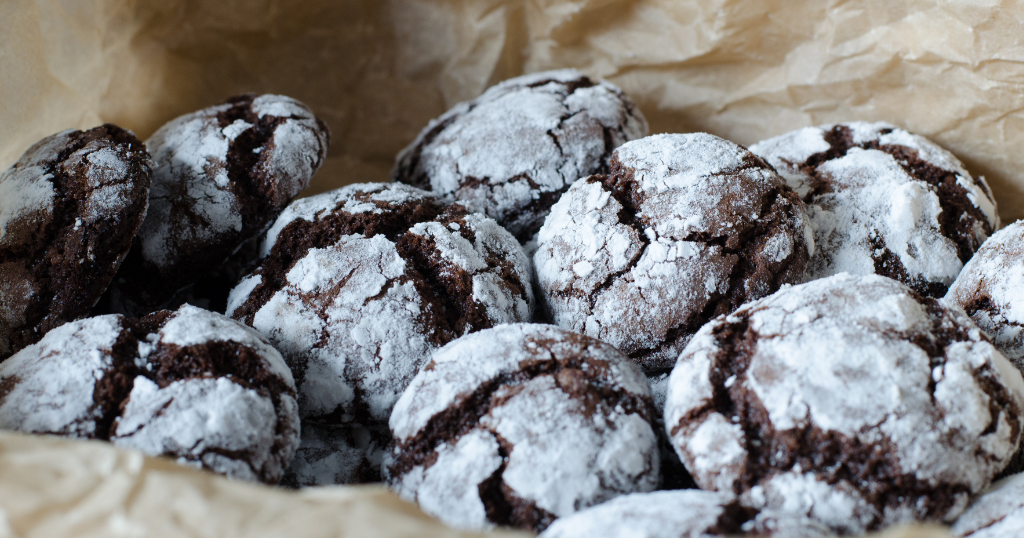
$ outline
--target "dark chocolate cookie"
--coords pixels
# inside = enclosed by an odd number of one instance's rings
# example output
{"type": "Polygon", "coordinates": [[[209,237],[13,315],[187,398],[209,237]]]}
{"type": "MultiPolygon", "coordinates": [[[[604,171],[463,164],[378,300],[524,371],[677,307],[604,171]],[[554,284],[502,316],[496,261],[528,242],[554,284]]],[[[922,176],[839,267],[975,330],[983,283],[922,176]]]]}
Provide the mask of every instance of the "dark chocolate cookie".
{"type": "Polygon", "coordinates": [[[745,302],[769,295],[782,285],[800,280],[812,244],[803,203],[770,166],[742,147],[712,135],[700,133],[651,136],[624,144],[612,154],[610,173],[576,181],[553,208],[538,236],[539,247],[534,256],[541,303],[556,324],[606,341],[626,353],[651,376],[667,372],[693,334],[712,317],[731,312],[745,302]]]}
{"type": "Polygon", "coordinates": [[[240,479],[277,483],[299,443],[299,422],[293,378],[279,353],[253,330],[224,316],[186,305],[176,312],[162,311],[132,321],[119,315],[105,315],[68,323],[48,333],[40,342],[25,349],[0,365],[0,428],[24,432],[106,440],[151,455],[169,456],[182,463],[240,479]]]}
{"type": "Polygon", "coordinates": [[[650,491],[657,487],[659,462],[650,390],[641,371],[618,350],[600,341],[548,325],[508,324],[464,337],[439,350],[416,377],[396,405],[389,422],[396,446],[385,455],[385,476],[390,486],[404,498],[418,503],[424,511],[453,526],[466,529],[481,529],[499,525],[541,531],[557,518],[623,494],[650,491]]]}
{"type": "Polygon", "coordinates": [[[677,451],[701,488],[734,493],[752,508],[784,511],[815,520],[841,534],[855,534],[897,523],[919,520],[951,522],[964,510],[971,496],[981,491],[1004,468],[1020,444],[1024,389],[1021,373],[985,339],[962,310],[922,296],[900,283],[877,275],[852,276],[844,273],[783,290],[706,324],[684,350],[670,378],[664,421],[677,451]]]}
{"type": "Polygon", "coordinates": [[[1024,372],[1024,221],[1017,221],[994,234],[985,241],[959,274],[949,289],[945,299],[962,307],[983,332],[990,337],[994,345],[1024,372]]]}
{"type": "Polygon", "coordinates": [[[647,122],[633,102],[616,87],[604,81],[595,81],[576,70],[565,69],[530,74],[499,83],[474,100],[461,103],[428,124],[413,143],[398,155],[391,179],[432,191],[446,201],[466,201],[497,221],[521,240],[526,240],[539,229],[552,204],[577,179],[605,170],[612,150],[623,143],[647,135],[647,122]]]}
{"type": "MultiPolygon", "coordinates": [[[[354,423],[369,428],[386,423],[396,400],[432,352],[456,337],[499,324],[531,320],[533,306],[529,262],[515,238],[493,221],[458,204],[448,205],[427,192],[406,185],[392,184],[359,184],[293,202],[273,225],[263,243],[261,265],[231,292],[228,314],[256,328],[280,349],[296,377],[303,423],[324,426],[354,423]]],[[[360,473],[340,471],[313,483],[324,483],[333,477],[360,473]]]]}
{"type": "Polygon", "coordinates": [[[845,272],[853,274],[880,274],[907,284],[920,293],[933,297],[942,297],[963,266],[990,234],[998,228],[999,221],[992,193],[982,177],[972,177],[955,156],[932,142],[886,123],[849,122],[802,129],[757,143],[750,149],[773,165],[807,204],[811,223],[815,230],[815,253],[808,264],[805,281],[845,272]]]}
{"type": "Polygon", "coordinates": [[[110,284],[146,214],[152,163],[144,145],[129,131],[108,124],[86,131],[69,130],[45,138],[28,149],[14,165],[0,174],[0,360],[36,341],[53,328],[86,315],[110,284]]]}
{"type": "MultiPolygon", "coordinates": [[[[149,213],[108,297],[110,310],[135,316],[184,302],[174,298],[180,292],[195,302],[196,291],[181,289],[217,270],[247,241],[261,233],[299,192],[306,188],[326,157],[329,140],[328,128],[304,104],[285,96],[248,94],[229,99],[226,103],[181,116],[164,125],[146,142],[155,162],[149,213]]],[[[226,291],[222,287],[210,290],[213,303],[225,301],[226,291]]]]}

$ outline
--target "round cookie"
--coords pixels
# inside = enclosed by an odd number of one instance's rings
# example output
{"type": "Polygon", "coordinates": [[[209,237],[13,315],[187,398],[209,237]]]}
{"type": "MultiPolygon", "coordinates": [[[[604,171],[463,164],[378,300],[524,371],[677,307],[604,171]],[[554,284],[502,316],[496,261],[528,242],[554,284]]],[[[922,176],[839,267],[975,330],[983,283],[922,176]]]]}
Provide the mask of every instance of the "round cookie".
{"type": "Polygon", "coordinates": [[[903,282],[925,296],[942,297],[963,266],[1000,223],[992,193],[982,177],[973,178],[954,155],[930,141],[886,123],[849,122],[805,128],[754,144],[750,149],[773,165],[807,204],[815,234],[815,254],[808,264],[805,282],[846,271],[852,274],[879,274],[903,282]]]}
{"type": "Polygon", "coordinates": [[[959,274],[946,295],[945,300],[956,304],[963,308],[984,333],[990,337],[994,345],[1020,369],[1024,372],[1024,221],[1017,221],[994,234],[985,241],[959,274]]]}
{"type": "Polygon", "coordinates": [[[414,141],[398,155],[391,180],[407,183],[433,192],[446,201],[466,201],[497,221],[521,240],[529,239],[541,225],[552,204],[576,179],[605,170],[612,150],[624,142],[645,136],[648,131],[647,122],[634,103],[616,87],[604,81],[595,81],[573,68],[530,74],[500,82],[472,101],[460,103],[428,124],[414,141]]]}
{"type": "MultiPolygon", "coordinates": [[[[110,310],[131,315],[139,315],[184,302],[174,298],[182,289],[217,269],[248,240],[261,233],[296,195],[306,187],[326,157],[329,141],[328,127],[303,104],[287,96],[246,94],[228,99],[225,103],[179,117],[162,126],[146,143],[155,162],[149,212],[109,296],[110,310]]],[[[223,302],[230,286],[207,291],[214,303],[223,302]]]]}
{"type": "Polygon", "coordinates": [[[241,479],[277,484],[299,443],[299,422],[293,378],[279,353],[253,330],[224,316],[186,305],[176,312],[162,311],[132,321],[116,314],[89,318],[65,324],[0,364],[0,429],[103,440],[150,455],[171,457],[182,463],[241,479]]]}
{"type": "Polygon", "coordinates": [[[53,328],[86,315],[110,284],[145,216],[153,164],[145,147],[131,132],[106,124],[87,131],[68,130],[43,139],[28,149],[12,167],[0,173],[0,360],[37,341],[53,328]]]}
{"type": "Polygon", "coordinates": [[[995,483],[972,503],[970,507],[953,523],[951,530],[952,534],[960,538],[1003,538],[1024,536],[1024,474],[1015,474],[995,483]]]}
{"type": "MultiPolygon", "coordinates": [[[[296,377],[300,409],[305,425],[358,424],[368,428],[385,424],[396,400],[434,350],[463,334],[505,323],[531,320],[533,306],[529,262],[516,239],[492,220],[456,204],[449,206],[433,195],[408,185],[393,184],[359,184],[293,202],[273,225],[263,243],[261,264],[253,273],[241,280],[229,298],[228,313],[261,331],[281,351],[296,377]]],[[[332,476],[353,474],[356,470],[333,472],[332,476]]],[[[329,476],[315,480],[319,484],[333,479],[329,476]]]]}
{"type": "Polygon", "coordinates": [[[541,302],[557,325],[601,339],[619,348],[652,376],[667,372],[693,334],[712,317],[731,312],[741,304],[767,295],[801,277],[812,244],[803,204],[768,165],[740,146],[707,133],[655,135],[624,144],[612,154],[609,175],[596,175],[577,181],[554,206],[538,236],[539,247],[534,256],[541,302]]]}
{"type": "Polygon", "coordinates": [[[539,538],[589,538],[599,536],[605,538],[700,538],[722,536],[778,536],[782,538],[804,538],[832,536],[828,529],[798,518],[776,517],[754,511],[741,505],[734,496],[728,493],[690,489],[678,491],[663,491],[625,495],[557,520],[541,534],[539,538]]]}
{"type": "Polygon", "coordinates": [[[845,273],[779,291],[706,324],[685,349],[670,377],[664,420],[676,450],[701,488],[737,493],[746,505],[758,509],[783,510],[815,520],[837,532],[854,534],[913,519],[951,522],[1009,461],[1020,443],[1024,382],[1019,371],[985,339],[963,311],[921,296],[899,283],[878,275],[854,276],[845,273]]]}
{"type": "Polygon", "coordinates": [[[466,529],[483,529],[498,525],[541,531],[555,519],[622,494],[650,491],[657,487],[659,462],[650,391],[641,371],[619,351],[606,343],[549,325],[512,324],[468,335],[439,350],[413,381],[394,408],[389,424],[395,447],[385,455],[385,478],[393,490],[451,526],[466,529]]]}

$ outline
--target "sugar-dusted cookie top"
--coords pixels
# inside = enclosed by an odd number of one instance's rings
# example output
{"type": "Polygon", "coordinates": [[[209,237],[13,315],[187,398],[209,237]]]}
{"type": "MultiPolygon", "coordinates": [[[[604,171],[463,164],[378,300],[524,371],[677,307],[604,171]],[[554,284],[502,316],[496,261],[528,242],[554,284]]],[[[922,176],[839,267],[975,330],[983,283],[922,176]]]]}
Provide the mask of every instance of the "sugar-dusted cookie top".
{"type": "Polygon", "coordinates": [[[979,327],[991,338],[994,345],[1024,371],[1024,222],[1018,221],[995,233],[985,241],[959,274],[949,289],[945,299],[962,307],[979,327]]]}
{"type": "Polygon", "coordinates": [[[998,228],[999,221],[991,191],[982,177],[972,177],[955,156],[927,139],[886,123],[849,122],[805,128],[754,144],[750,149],[773,165],[806,202],[815,232],[815,253],[808,265],[805,281],[842,272],[854,274],[880,274],[900,281],[928,296],[941,297],[963,267],[986,238],[998,228]]]}
{"type": "Polygon", "coordinates": [[[614,344],[650,374],[669,371],[683,347],[701,326],[715,316],[729,313],[744,303],[768,295],[785,283],[798,282],[813,245],[803,203],[770,166],[742,147],[707,133],[654,135],[622,145],[612,155],[610,173],[578,180],[553,208],[538,235],[538,246],[534,258],[541,303],[556,324],[614,344]]]}
{"type": "Polygon", "coordinates": [[[497,221],[522,240],[529,239],[541,225],[551,206],[575,180],[606,169],[611,151],[622,143],[647,135],[647,122],[631,99],[610,83],[592,79],[573,68],[530,74],[500,82],[472,101],[461,103],[428,124],[412,144],[400,153],[392,173],[392,179],[432,191],[446,201],[464,200],[497,221]]]}
{"type": "Polygon", "coordinates": [[[296,195],[305,188],[326,158],[329,141],[328,127],[303,103],[286,96],[246,94],[228,99],[225,103],[184,115],[165,124],[145,142],[155,161],[149,214],[114,286],[111,309],[134,315],[144,314],[164,306],[179,290],[220,267],[245,242],[263,231],[296,195]]]}
{"type": "Polygon", "coordinates": [[[1020,372],[989,343],[961,309],[921,296],[901,283],[876,275],[841,274],[784,289],[706,324],[684,350],[669,379],[664,421],[678,453],[701,488],[736,493],[749,507],[795,511],[840,533],[856,533],[910,520],[952,521],[1010,460],[1020,443],[1024,385],[1020,372]]]}
{"type": "Polygon", "coordinates": [[[0,428],[33,433],[108,440],[120,446],[137,449],[149,455],[172,457],[183,463],[241,479],[278,483],[299,442],[299,422],[293,377],[278,352],[253,330],[224,316],[186,305],[176,312],[162,311],[135,320],[116,315],[105,315],[68,323],[48,333],[40,342],[24,349],[0,365],[0,428]]]}
{"type": "Polygon", "coordinates": [[[654,431],[650,390],[641,371],[619,351],[603,342],[549,325],[509,324],[465,336],[440,349],[419,373],[394,408],[389,424],[394,438],[394,449],[385,454],[385,475],[390,486],[404,498],[418,503],[423,510],[457,528],[480,529],[499,525],[541,531],[555,519],[626,493],[652,491],[658,484],[659,454],[654,431]]]}
{"type": "Polygon", "coordinates": [[[28,149],[12,167],[0,173],[0,360],[36,341],[53,328],[86,315],[110,284],[146,214],[152,163],[144,145],[129,131],[108,124],[85,131],[68,130],[43,139],[28,149]]]}

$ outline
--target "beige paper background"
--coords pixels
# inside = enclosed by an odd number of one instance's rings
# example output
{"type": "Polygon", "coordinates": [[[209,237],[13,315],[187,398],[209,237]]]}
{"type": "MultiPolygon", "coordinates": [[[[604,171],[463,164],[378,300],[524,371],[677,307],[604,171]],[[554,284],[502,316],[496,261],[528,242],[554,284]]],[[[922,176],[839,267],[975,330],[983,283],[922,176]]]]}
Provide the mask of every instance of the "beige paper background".
{"type": "Polygon", "coordinates": [[[798,127],[830,121],[884,119],[935,139],[961,157],[971,170],[989,178],[1005,221],[1024,216],[1024,79],[1024,40],[1019,40],[1024,4],[998,0],[957,1],[681,0],[366,0],[289,2],[284,0],[173,0],[138,2],[123,0],[5,0],[0,3],[0,166],[8,165],[35,140],[58,130],[112,121],[147,136],[167,119],[245,91],[288,93],[308,103],[329,123],[334,135],[329,161],[314,181],[312,193],[351,182],[385,180],[395,154],[431,119],[458,101],[471,98],[496,81],[525,72],[571,65],[616,82],[639,101],[655,132],[705,130],[745,144],[798,127]]]}
{"type": "MultiPolygon", "coordinates": [[[[995,0],[941,1],[685,0],[349,0],[345,1],[225,0],[0,0],[0,168],[9,165],[35,140],[68,127],[87,128],[106,120],[132,129],[144,139],[168,119],[245,91],[286,93],[307,102],[332,127],[330,157],[309,190],[313,193],[356,181],[385,181],[394,156],[432,117],[502,79],[526,72],[571,65],[619,84],[638,101],[655,132],[707,131],[746,144],[805,125],[844,120],[887,120],[939,141],[990,181],[1005,222],[1024,215],[1024,51],[1020,32],[1024,9],[1020,2],[995,0]]],[[[169,467],[102,447],[0,436],[0,529],[10,535],[204,535],[206,527],[225,531],[219,535],[309,529],[309,536],[403,536],[420,522],[404,507],[377,490],[343,488],[303,495],[233,483],[169,467]],[[383,513],[378,531],[359,535],[343,514],[383,513]],[[289,524],[275,527],[267,513],[289,524]],[[304,526],[323,517],[325,527],[304,526]],[[17,471],[24,464],[42,474],[17,471]]],[[[420,536],[449,536],[425,523],[420,536]]]]}

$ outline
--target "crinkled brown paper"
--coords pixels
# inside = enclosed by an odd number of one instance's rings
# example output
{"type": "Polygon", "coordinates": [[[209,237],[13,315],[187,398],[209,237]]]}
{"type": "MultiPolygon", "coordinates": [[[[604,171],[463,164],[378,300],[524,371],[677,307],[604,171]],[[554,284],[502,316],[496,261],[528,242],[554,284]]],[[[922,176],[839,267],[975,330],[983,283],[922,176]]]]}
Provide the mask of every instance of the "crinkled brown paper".
{"type": "MultiPolygon", "coordinates": [[[[1000,0],[944,1],[696,0],[518,0],[349,0],[345,1],[223,0],[0,0],[0,167],[6,167],[35,140],[68,127],[85,128],[106,120],[131,128],[144,139],[166,120],[245,91],[285,93],[305,101],[330,125],[333,135],[330,158],[313,182],[314,193],[355,181],[384,181],[396,153],[434,116],[500,80],[527,71],[573,66],[619,84],[639,102],[654,131],[707,131],[746,144],[802,126],[842,120],[887,120],[933,139],[951,150],[993,186],[1004,222],[1024,216],[1024,40],[1020,39],[1024,7],[1000,0]]],[[[4,436],[0,438],[0,535],[173,535],[450,536],[378,489],[341,488],[298,494],[224,481],[95,445],[4,436]]],[[[917,536],[942,536],[922,529],[917,536]]]]}

